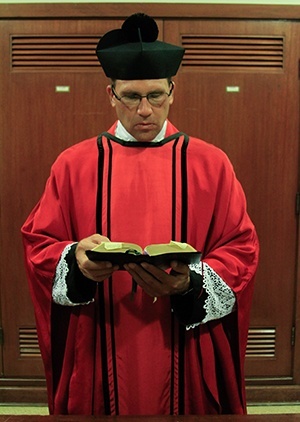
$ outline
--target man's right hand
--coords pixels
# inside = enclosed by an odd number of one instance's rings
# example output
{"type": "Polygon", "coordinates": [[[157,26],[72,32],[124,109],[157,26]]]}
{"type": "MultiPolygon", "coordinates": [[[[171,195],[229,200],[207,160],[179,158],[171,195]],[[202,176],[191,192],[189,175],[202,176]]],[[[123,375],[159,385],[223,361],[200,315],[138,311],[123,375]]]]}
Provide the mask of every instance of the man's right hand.
{"type": "Polygon", "coordinates": [[[84,276],[96,282],[101,282],[108,278],[112,275],[114,271],[118,270],[119,266],[114,266],[109,262],[103,262],[97,261],[97,262],[89,260],[85,252],[93,248],[102,242],[106,242],[110,241],[107,237],[95,234],[86,238],[85,238],[78,242],[75,252],[77,263],[80,270],[84,276]]]}

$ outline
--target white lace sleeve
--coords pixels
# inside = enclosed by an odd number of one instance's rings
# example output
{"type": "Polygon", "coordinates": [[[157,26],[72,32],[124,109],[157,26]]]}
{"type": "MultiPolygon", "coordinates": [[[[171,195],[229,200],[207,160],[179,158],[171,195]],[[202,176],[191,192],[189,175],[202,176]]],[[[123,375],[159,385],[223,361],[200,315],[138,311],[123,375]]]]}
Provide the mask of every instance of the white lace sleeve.
{"type": "Polygon", "coordinates": [[[219,319],[229,314],[234,310],[236,301],[234,293],[222,279],[208,264],[202,262],[198,264],[193,264],[189,266],[191,270],[203,276],[203,287],[208,295],[204,304],[204,308],[206,311],[206,316],[201,322],[187,326],[186,328],[189,329],[212,320],[219,319]]]}
{"type": "Polygon", "coordinates": [[[66,261],[66,257],[74,243],[73,243],[66,246],[62,253],[59,261],[57,265],[56,270],[52,291],[52,297],[54,302],[60,305],[67,306],[72,306],[85,305],[93,302],[93,300],[88,302],[80,303],[75,303],[71,302],[67,295],[67,287],[66,278],[69,271],[68,265],[66,261]]]}

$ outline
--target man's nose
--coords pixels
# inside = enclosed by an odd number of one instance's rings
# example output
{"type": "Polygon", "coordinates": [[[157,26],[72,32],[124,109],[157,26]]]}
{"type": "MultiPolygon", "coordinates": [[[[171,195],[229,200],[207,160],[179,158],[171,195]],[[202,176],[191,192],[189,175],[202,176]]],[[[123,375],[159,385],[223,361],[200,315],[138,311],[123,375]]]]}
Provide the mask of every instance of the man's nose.
{"type": "Polygon", "coordinates": [[[150,103],[149,102],[146,97],[142,97],[139,105],[137,110],[140,115],[148,115],[152,114],[152,107],[150,103]]]}

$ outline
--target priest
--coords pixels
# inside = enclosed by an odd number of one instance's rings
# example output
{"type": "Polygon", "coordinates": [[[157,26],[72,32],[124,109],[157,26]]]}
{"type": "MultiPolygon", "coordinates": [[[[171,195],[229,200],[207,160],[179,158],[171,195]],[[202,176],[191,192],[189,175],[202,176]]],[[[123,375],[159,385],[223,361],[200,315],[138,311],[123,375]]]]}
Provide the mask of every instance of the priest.
{"type": "Polygon", "coordinates": [[[61,153],[53,165],[43,194],[22,227],[26,267],[35,314],[40,347],[45,369],[50,414],[118,415],[246,414],[244,363],[251,302],[258,259],[258,243],[256,231],[247,211],[245,195],[226,154],[215,146],[179,131],[168,119],[169,110],[174,100],[175,85],[172,78],[178,71],[184,52],[182,47],[158,41],[158,26],[151,17],[138,12],[126,19],[121,28],[110,31],[101,38],[96,49],[96,54],[109,81],[106,90],[110,104],[115,110],[117,118],[112,127],[99,135],[76,144],[61,153]],[[142,246],[170,241],[189,244],[199,252],[200,259],[192,263],[184,263],[177,259],[164,266],[155,266],[148,262],[129,262],[123,266],[103,260],[93,261],[88,258],[87,251],[104,242],[130,242],[142,246]]]}

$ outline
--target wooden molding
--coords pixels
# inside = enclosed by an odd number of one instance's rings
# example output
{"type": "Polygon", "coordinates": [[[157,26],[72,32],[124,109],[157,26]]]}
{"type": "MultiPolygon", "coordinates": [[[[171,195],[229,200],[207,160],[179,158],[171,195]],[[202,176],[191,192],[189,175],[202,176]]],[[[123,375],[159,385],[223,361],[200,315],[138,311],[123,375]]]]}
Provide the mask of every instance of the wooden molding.
{"type": "Polygon", "coordinates": [[[294,403],[299,401],[300,393],[300,385],[293,385],[267,386],[263,386],[250,386],[246,387],[246,395],[248,404],[268,403],[294,403]]]}
{"type": "Polygon", "coordinates": [[[47,404],[47,398],[46,383],[44,379],[34,379],[12,378],[0,378],[0,403],[19,403],[26,404],[30,403],[35,404],[47,404]]]}
{"type": "MultiPolygon", "coordinates": [[[[47,394],[45,380],[41,379],[21,379],[16,378],[12,379],[0,379],[0,399],[1,403],[9,404],[16,403],[27,404],[29,403],[43,405],[47,405],[47,394]]],[[[300,395],[300,386],[290,385],[277,385],[268,386],[263,385],[259,386],[247,386],[246,388],[247,404],[270,403],[287,403],[298,402],[300,395]]]]}
{"type": "Polygon", "coordinates": [[[40,18],[44,19],[65,18],[98,18],[105,19],[106,17],[123,18],[135,12],[140,11],[147,13],[156,18],[195,18],[199,19],[203,18],[258,19],[280,19],[299,20],[300,16],[300,5],[245,5],[223,4],[190,4],[178,3],[174,4],[162,3],[141,3],[107,3],[103,4],[95,3],[59,3],[53,4],[49,3],[35,4],[0,4],[0,19],[13,19],[40,18]]]}

